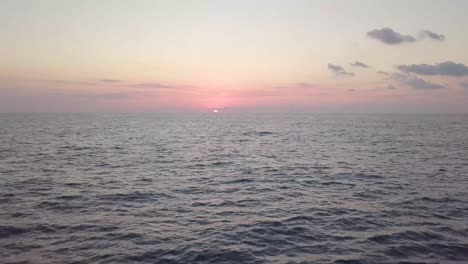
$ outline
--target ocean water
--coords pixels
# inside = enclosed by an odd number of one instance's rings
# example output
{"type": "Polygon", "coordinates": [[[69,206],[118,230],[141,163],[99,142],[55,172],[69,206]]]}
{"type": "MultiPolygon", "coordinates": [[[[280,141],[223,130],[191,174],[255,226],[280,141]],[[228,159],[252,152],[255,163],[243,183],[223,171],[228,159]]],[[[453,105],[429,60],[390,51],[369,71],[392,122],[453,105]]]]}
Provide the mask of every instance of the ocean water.
{"type": "Polygon", "coordinates": [[[150,114],[0,114],[0,263],[468,263],[468,115],[309,115],[305,114],[259,115],[221,113],[200,115],[150,114]]]}

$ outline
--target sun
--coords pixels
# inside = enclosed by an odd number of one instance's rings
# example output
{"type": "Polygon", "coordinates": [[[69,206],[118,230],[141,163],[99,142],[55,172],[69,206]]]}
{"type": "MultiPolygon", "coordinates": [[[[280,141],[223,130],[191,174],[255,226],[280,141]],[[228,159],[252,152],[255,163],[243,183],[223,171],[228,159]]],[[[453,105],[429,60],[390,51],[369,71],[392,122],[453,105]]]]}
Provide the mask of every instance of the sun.
{"type": "Polygon", "coordinates": [[[213,109],[213,113],[218,113],[218,110],[217,109],[213,109]]]}

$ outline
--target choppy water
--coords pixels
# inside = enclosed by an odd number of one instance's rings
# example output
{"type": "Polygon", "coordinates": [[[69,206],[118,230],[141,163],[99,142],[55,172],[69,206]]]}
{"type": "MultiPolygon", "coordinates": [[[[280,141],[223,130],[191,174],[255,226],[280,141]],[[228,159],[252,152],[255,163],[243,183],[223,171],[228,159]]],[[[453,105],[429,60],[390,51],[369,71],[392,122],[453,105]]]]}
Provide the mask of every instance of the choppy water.
{"type": "Polygon", "coordinates": [[[312,115],[166,115],[0,114],[0,262],[9,263],[468,263],[468,116],[312,115]]]}

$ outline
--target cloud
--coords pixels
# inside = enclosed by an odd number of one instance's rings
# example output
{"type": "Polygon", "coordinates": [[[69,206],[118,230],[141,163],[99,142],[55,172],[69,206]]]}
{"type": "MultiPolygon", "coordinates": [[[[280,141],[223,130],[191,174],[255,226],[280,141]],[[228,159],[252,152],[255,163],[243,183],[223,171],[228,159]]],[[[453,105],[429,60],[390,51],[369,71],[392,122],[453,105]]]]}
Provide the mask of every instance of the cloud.
{"type": "Polygon", "coordinates": [[[441,41],[439,42],[445,41],[445,36],[442,34],[438,34],[429,30],[423,30],[422,32],[421,30],[420,37],[423,38],[429,38],[436,41],[441,41]]]}
{"type": "Polygon", "coordinates": [[[110,79],[98,79],[100,80],[92,81],[86,81],[68,80],[43,80],[47,82],[48,82],[64,84],[71,85],[85,85],[92,86],[99,85],[99,83],[120,83],[124,82],[122,80],[110,79]]]}
{"type": "Polygon", "coordinates": [[[385,28],[379,29],[375,29],[368,32],[367,31],[367,36],[382,42],[383,43],[389,45],[396,45],[400,44],[405,43],[415,42],[416,40],[413,36],[409,35],[403,35],[399,33],[394,31],[393,29],[387,27],[385,28]]]}
{"type": "Polygon", "coordinates": [[[400,83],[411,87],[416,90],[436,90],[445,88],[445,86],[430,82],[424,80],[415,76],[408,75],[397,73],[396,73],[392,75],[392,78],[400,83]]]}
{"type": "Polygon", "coordinates": [[[65,94],[62,95],[66,96],[77,97],[93,99],[122,99],[133,98],[144,95],[147,93],[137,92],[111,92],[109,93],[83,93],[65,94]]]}
{"type": "Polygon", "coordinates": [[[388,72],[382,71],[378,71],[375,73],[382,75],[387,76],[390,74],[388,72]]]}
{"type": "Polygon", "coordinates": [[[395,90],[396,88],[396,87],[390,84],[390,85],[387,86],[387,89],[390,90],[395,90]]]}
{"type": "Polygon", "coordinates": [[[366,64],[362,62],[357,61],[353,63],[350,63],[351,66],[356,67],[366,68],[370,68],[371,67],[366,64]]]}
{"type": "Polygon", "coordinates": [[[122,80],[110,79],[103,79],[99,80],[100,82],[111,83],[120,83],[124,82],[122,80]]]}
{"type": "Polygon", "coordinates": [[[407,73],[412,73],[420,75],[435,75],[452,76],[459,77],[464,76],[468,76],[468,67],[461,63],[455,63],[450,61],[446,61],[438,64],[433,65],[423,64],[400,65],[396,67],[401,71],[407,73]]]}
{"type": "Polygon", "coordinates": [[[157,89],[172,88],[172,86],[162,84],[158,83],[141,83],[132,85],[131,86],[139,88],[146,88],[157,89]]]}
{"type": "Polygon", "coordinates": [[[304,88],[320,88],[320,85],[312,83],[302,82],[295,84],[299,87],[304,88]]]}
{"type": "Polygon", "coordinates": [[[468,90],[468,82],[461,82],[460,85],[461,87],[468,90]]]}
{"type": "Polygon", "coordinates": [[[346,72],[342,66],[332,64],[328,64],[328,69],[329,69],[337,76],[354,76],[354,73],[350,72],[346,72]]]}
{"type": "Polygon", "coordinates": [[[415,77],[414,77],[407,80],[407,84],[413,88],[417,90],[430,90],[446,88],[444,86],[437,84],[425,81],[425,80],[415,77]]]}
{"type": "Polygon", "coordinates": [[[65,80],[43,80],[46,82],[58,83],[62,84],[73,85],[88,85],[93,86],[97,84],[93,82],[83,81],[65,80]]]}

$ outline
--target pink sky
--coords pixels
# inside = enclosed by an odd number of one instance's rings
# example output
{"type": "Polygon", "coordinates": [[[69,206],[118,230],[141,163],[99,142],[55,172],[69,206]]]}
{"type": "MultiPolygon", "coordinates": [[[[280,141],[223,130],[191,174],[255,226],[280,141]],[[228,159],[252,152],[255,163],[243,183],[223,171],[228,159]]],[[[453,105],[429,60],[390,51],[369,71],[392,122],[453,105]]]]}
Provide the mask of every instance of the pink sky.
{"type": "Polygon", "coordinates": [[[1,1],[0,14],[6,22],[0,25],[2,40],[0,49],[0,112],[112,112],[209,111],[214,108],[230,111],[284,111],[392,113],[468,113],[468,36],[464,33],[468,18],[463,10],[468,9],[468,2],[440,1],[427,6],[427,1],[359,1],[299,1],[292,3],[285,1],[204,1],[198,4],[181,1],[142,1],[135,5],[130,2],[115,0],[112,5],[104,2],[16,1],[1,1]],[[427,19],[436,14],[438,19],[427,19]]]}

